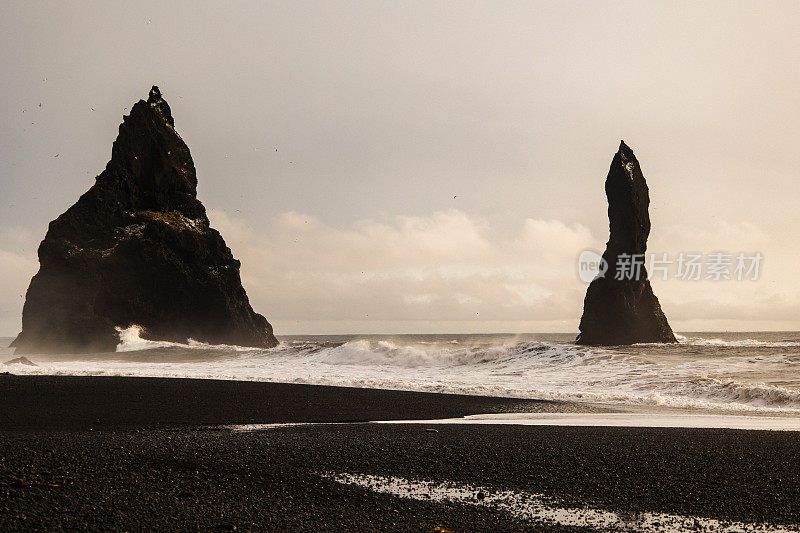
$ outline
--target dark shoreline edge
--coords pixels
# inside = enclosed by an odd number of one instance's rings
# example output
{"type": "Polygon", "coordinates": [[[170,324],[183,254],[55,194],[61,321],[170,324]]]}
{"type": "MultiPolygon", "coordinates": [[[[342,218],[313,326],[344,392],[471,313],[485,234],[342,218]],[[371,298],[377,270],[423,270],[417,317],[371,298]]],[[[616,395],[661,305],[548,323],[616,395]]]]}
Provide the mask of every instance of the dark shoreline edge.
{"type": "Polygon", "coordinates": [[[427,419],[460,417],[471,414],[509,412],[561,412],[579,409],[574,403],[422,392],[300,384],[206,379],[105,376],[68,376],[0,374],[0,428],[4,431],[27,431],[140,429],[289,422],[367,422],[376,420],[427,419]]]}
{"type": "MultiPolygon", "coordinates": [[[[167,378],[88,377],[0,375],[0,530],[61,529],[100,530],[188,530],[207,529],[390,530],[429,531],[438,526],[452,530],[530,530],[532,525],[496,510],[466,505],[405,500],[335,483],[319,476],[319,472],[347,472],[464,483],[547,494],[568,505],[586,505],[632,514],[649,511],[758,523],[795,524],[800,522],[800,433],[709,429],[462,425],[436,426],[434,433],[423,425],[350,424],[367,420],[453,417],[485,412],[571,409],[570,404],[511,399],[304,385],[167,378]],[[296,426],[236,434],[210,425],[301,421],[340,422],[344,424],[296,426]]],[[[577,528],[546,527],[536,529],[567,531],[577,528]]]]}

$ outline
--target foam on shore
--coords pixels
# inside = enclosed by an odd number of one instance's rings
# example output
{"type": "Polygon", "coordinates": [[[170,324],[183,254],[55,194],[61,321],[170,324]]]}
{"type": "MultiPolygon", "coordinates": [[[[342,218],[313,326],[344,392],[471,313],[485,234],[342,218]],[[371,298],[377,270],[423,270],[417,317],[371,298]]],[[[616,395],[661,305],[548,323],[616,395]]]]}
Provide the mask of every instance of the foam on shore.
{"type": "Polygon", "coordinates": [[[504,424],[550,426],[671,428],[700,428],[783,431],[800,431],[800,418],[791,417],[758,416],[688,413],[664,413],[643,412],[639,413],[510,413],[470,415],[460,418],[429,420],[412,420],[378,421],[373,423],[408,424],[504,424]]]}

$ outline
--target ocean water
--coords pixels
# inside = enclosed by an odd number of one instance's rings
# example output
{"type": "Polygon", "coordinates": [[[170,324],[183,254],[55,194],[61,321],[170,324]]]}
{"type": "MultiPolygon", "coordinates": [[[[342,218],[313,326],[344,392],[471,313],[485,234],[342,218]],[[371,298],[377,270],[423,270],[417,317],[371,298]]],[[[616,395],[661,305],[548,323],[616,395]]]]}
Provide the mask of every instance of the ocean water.
{"type": "MultiPolygon", "coordinates": [[[[691,409],[710,412],[800,416],[800,332],[684,333],[675,345],[651,344],[606,348],[575,346],[573,334],[281,336],[281,345],[269,350],[190,342],[183,344],[142,340],[136,327],[121,331],[117,352],[76,356],[27,356],[39,366],[16,364],[2,366],[2,370],[23,374],[149,376],[229,379],[333,385],[560,400],[625,406],[691,409]]],[[[1,348],[0,361],[12,359],[12,349],[1,348]]],[[[5,338],[0,346],[7,346],[11,339],[5,338]]]]}

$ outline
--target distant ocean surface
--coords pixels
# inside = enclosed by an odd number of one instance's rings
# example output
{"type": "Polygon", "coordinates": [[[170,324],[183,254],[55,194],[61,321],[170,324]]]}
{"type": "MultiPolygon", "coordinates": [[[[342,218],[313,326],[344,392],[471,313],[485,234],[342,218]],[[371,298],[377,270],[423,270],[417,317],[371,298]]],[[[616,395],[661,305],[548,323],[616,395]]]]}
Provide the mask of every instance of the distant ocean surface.
{"type": "MultiPolygon", "coordinates": [[[[283,336],[279,347],[267,350],[190,342],[185,344],[141,340],[135,327],[123,331],[117,352],[76,356],[27,356],[39,366],[5,365],[0,370],[21,374],[145,376],[205,378],[300,383],[559,400],[634,406],[660,406],[697,409],[704,411],[800,415],[800,332],[688,333],[679,336],[679,345],[644,344],[625,347],[603,348],[576,346],[573,334],[419,335],[393,335],[283,336]]],[[[13,358],[9,338],[0,338],[0,362],[13,358]]]]}

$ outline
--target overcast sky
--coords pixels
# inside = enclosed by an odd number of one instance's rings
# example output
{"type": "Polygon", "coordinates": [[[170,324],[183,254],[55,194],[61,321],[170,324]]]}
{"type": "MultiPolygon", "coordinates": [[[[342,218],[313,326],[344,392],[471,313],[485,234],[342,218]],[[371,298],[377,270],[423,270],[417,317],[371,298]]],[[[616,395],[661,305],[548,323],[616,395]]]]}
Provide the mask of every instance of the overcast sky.
{"type": "Polygon", "coordinates": [[[36,248],[51,221],[78,199],[105,166],[123,114],[156,83],[172,108],[177,129],[190,148],[198,171],[199,197],[242,265],[242,278],[254,307],[273,323],[276,333],[577,331],[586,284],[577,277],[576,258],[584,248],[602,251],[608,235],[603,179],[621,138],[635,150],[650,188],[652,228],[649,250],[660,253],[760,252],[765,256],[758,282],[654,280],[654,289],[675,330],[797,329],[800,322],[800,233],[796,215],[800,199],[800,2],[289,2],[183,3],[5,2],[0,10],[0,336],[17,334],[26,285],[37,269],[36,248]]]}

